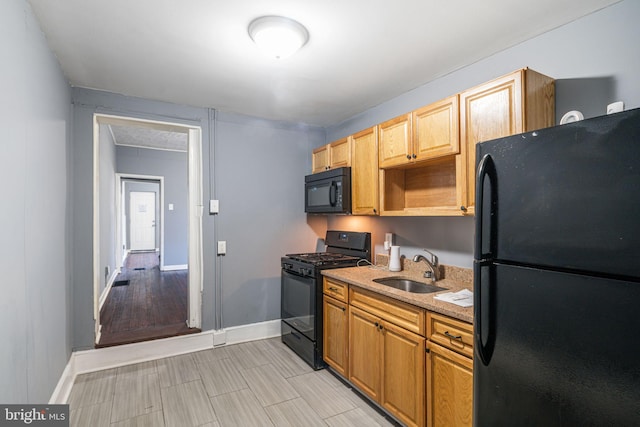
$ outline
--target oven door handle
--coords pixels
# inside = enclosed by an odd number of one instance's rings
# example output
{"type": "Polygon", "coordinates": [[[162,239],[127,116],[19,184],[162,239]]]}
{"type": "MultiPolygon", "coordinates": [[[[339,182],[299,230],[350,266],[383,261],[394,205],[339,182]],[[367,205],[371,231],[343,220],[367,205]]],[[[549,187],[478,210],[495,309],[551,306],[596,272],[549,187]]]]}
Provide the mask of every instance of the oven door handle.
{"type": "Polygon", "coordinates": [[[282,272],[285,273],[299,277],[313,279],[313,277],[308,275],[302,274],[294,270],[289,270],[283,267],[282,272]]]}

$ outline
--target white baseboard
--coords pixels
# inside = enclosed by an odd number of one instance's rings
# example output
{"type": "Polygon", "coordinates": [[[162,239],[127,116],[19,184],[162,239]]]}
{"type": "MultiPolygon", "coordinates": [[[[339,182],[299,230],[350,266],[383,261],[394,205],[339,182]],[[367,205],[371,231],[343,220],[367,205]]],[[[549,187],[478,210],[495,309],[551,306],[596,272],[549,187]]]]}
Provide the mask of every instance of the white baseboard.
{"type": "Polygon", "coordinates": [[[112,286],[115,281],[116,277],[120,274],[121,270],[118,268],[119,269],[114,269],[106,284],[105,288],[102,292],[99,298],[99,309],[102,309],[103,305],[105,302],[110,290],[112,286]]]}
{"type": "Polygon", "coordinates": [[[161,267],[161,271],[168,271],[183,270],[187,270],[188,268],[188,264],[184,264],[182,265],[165,265],[161,267]]]}
{"type": "Polygon", "coordinates": [[[213,348],[214,346],[228,345],[280,336],[280,319],[269,321],[232,327],[215,331],[211,330],[199,333],[124,345],[84,351],[73,352],[50,399],[49,404],[62,404],[67,403],[76,376],[80,374],[179,355],[213,348]]]}
{"type": "MultiPolygon", "coordinates": [[[[269,321],[226,328],[222,331],[225,335],[224,342],[215,345],[227,344],[227,345],[240,343],[250,341],[275,337],[281,335],[281,319],[269,321]]],[[[219,333],[220,331],[215,331],[219,333]]]]}

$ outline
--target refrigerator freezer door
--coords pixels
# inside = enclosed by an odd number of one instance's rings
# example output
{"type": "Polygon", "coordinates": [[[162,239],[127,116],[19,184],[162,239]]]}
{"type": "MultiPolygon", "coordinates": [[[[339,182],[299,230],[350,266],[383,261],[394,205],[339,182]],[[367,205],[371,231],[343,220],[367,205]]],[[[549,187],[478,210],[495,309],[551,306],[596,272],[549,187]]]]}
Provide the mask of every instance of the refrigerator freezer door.
{"type": "Polygon", "coordinates": [[[496,176],[479,177],[486,187],[484,205],[475,209],[484,219],[480,252],[476,245],[476,259],[488,258],[485,252],[491,247],[489,258],[531,265],[588,272],[609,276],[640,279],[640,138],[640,109],[477,144],[477,157],[479,164],[486,156],[491,159],[490,168],[484,168],[496,176]]]}
{"type": "Polygon", "coordinates": [[[480,287],[489,286],[490,301],[485,299],[488,323],[483,323],[485,338],[496,343],[486,364],[482,362],[477,341],[474,362],[474,426],[569,426],[640,425],[640,353],[638,303],[640,299],[640,284],[508,265],[494,264],[481,267],[485,280],[480,287]]]}

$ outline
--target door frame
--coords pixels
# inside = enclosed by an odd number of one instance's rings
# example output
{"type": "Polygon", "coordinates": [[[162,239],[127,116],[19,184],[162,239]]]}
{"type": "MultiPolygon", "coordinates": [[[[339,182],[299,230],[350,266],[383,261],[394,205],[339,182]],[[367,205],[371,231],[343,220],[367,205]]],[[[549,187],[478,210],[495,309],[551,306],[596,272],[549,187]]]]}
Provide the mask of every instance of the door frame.
{"type": "Polygon", "coordinates": [[[126,244],[122,239],[123,228],[127,226],[122,224],[122,217],[125,207],[122,203],[123,191],[123,185],[125,181],[136,181],[154,182],[159,184],[159,216],[160,228],[159,239],[160,271],[164,271],[164,193],[164,176],[158,176],[123,173],[116,173],[116,212],[118,213],[116,217],[116,260],[120,263],[124,263],[126,254],[122,247],[126,244]]]}
{"type": "Polygon", "coordinates": [[[100,235],[99,166],[100,162],[99,153],[99,124],[132,125],[142,126],[187,134],[188,192],[188,307],[187,326],[191,328],[201,328],[203,279],[202,218],[203,214],[202,151],[202,131],[200,126],[186,125],[181,123],[144,119],[127,116],[94,113],[93,118],[93,306],[95,325],[94,333],[95,337],[95,343],[99,343],[100,335],[100,243],[100,235]]]}

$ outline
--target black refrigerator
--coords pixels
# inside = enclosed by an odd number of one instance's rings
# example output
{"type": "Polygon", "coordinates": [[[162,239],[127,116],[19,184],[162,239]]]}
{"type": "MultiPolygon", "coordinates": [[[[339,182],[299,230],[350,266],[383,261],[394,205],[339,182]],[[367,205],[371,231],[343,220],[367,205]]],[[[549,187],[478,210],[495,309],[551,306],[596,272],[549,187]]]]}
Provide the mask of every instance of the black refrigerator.
{"type": "Polygon", "coordinates": [[[481,143],[477,145],[476,205],[474,263],[474,426],[640,426],[640,109],[628,111],[481,143]]]}

